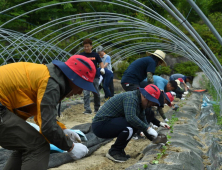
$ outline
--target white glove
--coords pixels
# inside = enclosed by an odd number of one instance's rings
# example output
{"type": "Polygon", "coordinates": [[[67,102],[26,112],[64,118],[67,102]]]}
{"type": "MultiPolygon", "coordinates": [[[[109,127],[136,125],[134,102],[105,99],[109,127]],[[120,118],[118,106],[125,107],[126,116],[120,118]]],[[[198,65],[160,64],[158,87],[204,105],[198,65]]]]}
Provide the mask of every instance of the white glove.
{"type": "Polygon", "coordinates": [[[154,130],[151,126],[147,131],[147,133],[153,136],[154,136],[155,139],[158,135],[159,134],[155,131],[157,130],[154,130]]]}
{"type": "Polygon", "coordinates": [[[189,88],[188,84],[187,87],[188,88],[189,88]]]}
{"type": "Polygon", "coordinates": [[[170,93],[175,96],[176,96],[176,93],[172,91],[170,93]]]}
{"type": "Polygon", "coordinates": [[[165,123],[167,123],[169,121],[166,117],[166,119],[164,119],[165,123]]]}
{"type": "Polygon", "coordinates": [[[159,127],[157,126],[152,123],[150,123],[150,125],[153,129],[157,129],[159,127]]]}
{"type": "Polygon", "coordinates": [[[187,91],[182,94],[188,94],[188,91],[187,91]]]}
{"type": "Polygon", "coordinates": [[[65,129],[62,131],[66,134],[65,135],[69,136],[72,141],[76,143],[81,143],[81,139],[79,135],[75,132],[69,129],[65,129]]]}
{"type": "Polygon", "coordinates": [[[104,68],[101,68],[100,71],[103,76],[105,73],[105,72],[104,68]]]}
{"type": "Polygon", "coordinates": [[[165,128],[170,129],[170,126],[166,123],[160,122],[160,126],[161,126],[165,128]]]}
{"type": "Polygon", "coordinates": [[[88,152],[89,151],[87,147],[84,145],[80,143],[74,143],[74,148],[69,152],[68,152],[73,159],[76,160],[81,158],[85,156],[88,152]]]}

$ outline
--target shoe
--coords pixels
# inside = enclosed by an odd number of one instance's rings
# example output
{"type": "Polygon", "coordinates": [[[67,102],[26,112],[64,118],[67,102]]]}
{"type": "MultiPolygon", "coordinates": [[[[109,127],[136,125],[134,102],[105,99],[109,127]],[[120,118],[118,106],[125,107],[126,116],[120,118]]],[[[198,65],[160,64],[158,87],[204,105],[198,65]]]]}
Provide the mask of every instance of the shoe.
{"type": "Polygon", "coordinates": [[[130,155],[126,155],[125,151],[124,150],[123,148],[122,153],[128,160],[130,157],[130,155]]]}
{"type": "Polygon", "coordinates": [[[124,152],[118,151],[110,151],[109,149],[109,151],[106,155],[107,158],[113,161],[118,162],[124,162],[128,160],[128,158],[122,153],[124,152]]]}
{"type": "Polygon", "coordinates": [[[185,98],[181,98],[181,100],[185,100],[185,98]]]}
{"type": "Polygon", "coordinates": [[[185,97],[187,95],[183,94],[182,93],[182,97],[185,97]]]}
{"type": "Polygon", "coordinates": [[[98,109],[94,110],[94,111],[95,115],[98,111],[98,109]]]}
{"type": "Polygon", "coordinates": [[[88,111],[86,110],[82,113],[85,114],[92,114],[92,111],[88,111]]]}

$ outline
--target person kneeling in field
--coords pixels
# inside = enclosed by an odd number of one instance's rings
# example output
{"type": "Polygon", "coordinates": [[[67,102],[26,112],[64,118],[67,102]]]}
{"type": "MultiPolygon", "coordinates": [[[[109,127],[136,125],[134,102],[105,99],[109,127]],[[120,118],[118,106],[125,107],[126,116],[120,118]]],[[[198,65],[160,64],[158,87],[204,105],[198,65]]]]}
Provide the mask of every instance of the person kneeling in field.
{"type": "Polygon", "coordinates": [[[95,135],[101,138],[113,138],[117,137],[116,141],[111,147],[106,155],[110,159],[117,162],[124,162],[128,160],[130,156],[126,154],[124,150],[128,143],[131,139],[134,134],[137,130],[141,130],[145,133],[151,135],[155,138],[159,135],[154,129],[150,127],[146,120],[145,111],[144,111],[147,107],[156,106],[160,106],[158,99],[161,93],[158,87],[152,84],[150,84],[143,88],[139,88],[138,90],[132,91],[127,92],[116,95],[107,101],[99,110],[95,116],[92,123],[92,129],[95,135]]]}
{"type": "Polygon", "coordinates": [[[50,152],[49,142],[61,149],[67,151],[74,160],[80,159],[88,153],[88,149],[85,145],[81,144],[81,140],[78,134],[68,129],[61,123],[56,120],[57,114],[58,112],[56,108],[57,104],[64,98],[77,94],[81,94],[83,90],[96,91],[93,85],[93,80],[96,73],[96,68],[91,60],[81,55],[74,55],[68,59],[65,63],[60,61],[54,60],[49,64],[45,65],[25,62],[21,62],[5,65],[0,67],[0,82],[1,86],[0,91],[0,146],[6,149],[13,151],[6,164],[4,170],[18,169],[27,170],[44,170],[48,169],[48,165],[50,152]],[[33,116],[36,123],[40,128],[40,133],[34,128],[26,122],[26,119],[33,116]]]}

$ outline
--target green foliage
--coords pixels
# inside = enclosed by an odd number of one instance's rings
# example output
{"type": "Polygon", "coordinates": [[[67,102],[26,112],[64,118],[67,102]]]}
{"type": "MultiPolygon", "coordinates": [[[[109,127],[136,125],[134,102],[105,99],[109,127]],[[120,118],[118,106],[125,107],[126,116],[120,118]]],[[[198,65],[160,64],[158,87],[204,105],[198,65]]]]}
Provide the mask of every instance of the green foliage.
{"type": "Polygon", "coordinates": [[[171,70],[169,66],[158,66],[155,71],[155,75],[159,75],[163,74],[170,75],[172,70],[171,70]]]}
{"type": "Polygon", "coordinates": [[[149,165],[145,164],[143,166],[144,169],[148,168],[148,166],[149,165]]]}
{"type": "Polygon", "coordinates": [[[200,71],[199,67],[194,63],[190,61],[186,62],[180,63],[175,64],[174,69],[175,72],[183,74],[189,76],[195,76],[195,73],[199,71],[200,71]]]}
{"type": "Polygon", "coordinates": [[[129,65],[129,63],[125,61],[123,61],[117,64],[117,66],[118,70],[114,71],[117,73],[117,76],[120,80],[122,77],[124,72],[127,68],[129,65]]]}

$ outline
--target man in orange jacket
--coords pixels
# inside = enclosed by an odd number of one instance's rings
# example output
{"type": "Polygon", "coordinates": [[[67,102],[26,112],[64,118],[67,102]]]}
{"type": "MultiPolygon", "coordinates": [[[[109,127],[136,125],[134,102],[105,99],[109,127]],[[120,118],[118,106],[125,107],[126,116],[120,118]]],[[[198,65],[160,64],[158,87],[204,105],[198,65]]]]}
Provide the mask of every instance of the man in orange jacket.
{"type": "Polygon", "coordinates": [[[82,93],[83,89],[96,92],[93,83],[96,71],[94,64],[90,59],[80,55],[74,55],[65,62],[54,60],[49,64],[45,65],[25,62],[21,62],[5,65],[0,67],[0,146],[6,149],[13,150],[13,152],[3,170],[15,169],[30,170],[47,170],[50,151],[48,141],[61,149],[68,151],[71,157],[75,160],[84,157],[88,152],[87,147],[79,142],[81,141],[80,137],[74,132],[68,129],[61,123],[56,120],[56,117],[58,112],[56,108],[57,105],[63,98],[82,93]],[[36,123],[40,128],[40,133],[31,126],[25,120],[33,115],[36,123]]]}

